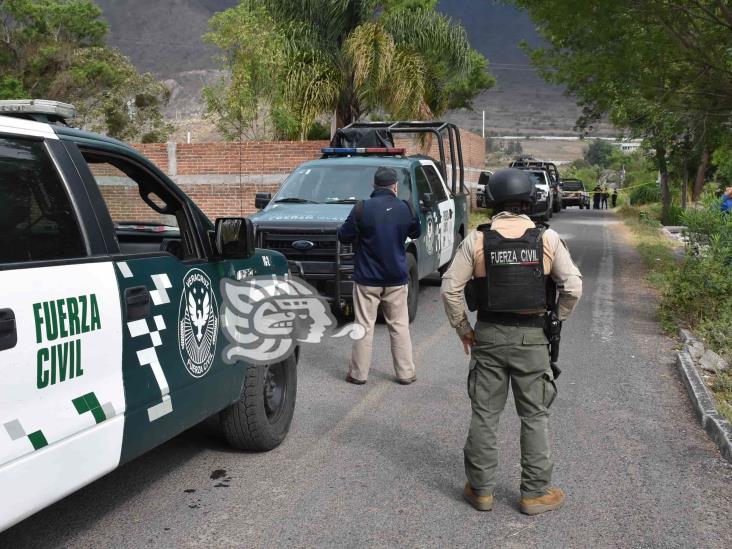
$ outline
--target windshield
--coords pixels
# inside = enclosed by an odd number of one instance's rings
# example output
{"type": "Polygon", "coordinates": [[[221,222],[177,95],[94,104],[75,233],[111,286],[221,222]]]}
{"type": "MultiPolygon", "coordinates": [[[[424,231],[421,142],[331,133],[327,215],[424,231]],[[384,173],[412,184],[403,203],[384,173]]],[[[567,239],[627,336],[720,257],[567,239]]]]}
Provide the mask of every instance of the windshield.
{"type": "Polygon", "coordinates": [[[562,185],[563,189],[563,190],[572,191],[579,191],[584,190],[584,186],[582,182],[572,182],[564,181],[562,185]]]}
{"type": "MultiPolygon", "coordinates": [[[[336,203],[354,203],[359,200],[367,199],[373,191],[374,175],[379,166],[375,165],[334,165],[304,166],[295,170],[286,180],[271,202],[336,203]]],[[[410,195],[410,183],[408,170],[404,168],[394,168],[398,176],[398,196],[403,199],[408,199],[410,195]]]]}
{"type": "Polygon", "coordinates": [[[545,177],[545,172],[541,171],[530,171],[529,174],[532,180],[535,185],[540,185],[544,186],[549,185],[545,177]]]}

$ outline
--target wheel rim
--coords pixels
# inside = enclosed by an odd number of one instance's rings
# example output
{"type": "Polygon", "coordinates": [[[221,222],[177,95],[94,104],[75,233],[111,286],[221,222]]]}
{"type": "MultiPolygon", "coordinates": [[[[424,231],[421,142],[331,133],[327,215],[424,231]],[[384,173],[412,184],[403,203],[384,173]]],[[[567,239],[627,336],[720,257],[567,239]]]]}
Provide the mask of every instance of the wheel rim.
{"type": "Polygon", "coordinates": [[[268,420],[272,423],[276,422],[284,407],[287,391],[286,364],[284,361],[276,364],[265,366],[264,379],[264,386],[263,390],[265,410],[268,420]]]}

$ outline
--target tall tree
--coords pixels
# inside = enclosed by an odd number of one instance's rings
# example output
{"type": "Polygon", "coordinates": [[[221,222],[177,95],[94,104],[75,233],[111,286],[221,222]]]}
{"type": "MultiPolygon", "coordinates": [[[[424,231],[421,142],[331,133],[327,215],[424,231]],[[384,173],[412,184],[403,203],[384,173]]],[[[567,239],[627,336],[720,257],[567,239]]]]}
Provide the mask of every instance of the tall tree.
{"type": "Polygon", "coordinates": [[[273,131],[271,111],[282,110],[283,100],[280,83],[285,76],[284,40],[276,30],[274,23],[263,9],[252,10],[242,5],[216,14],[209,22],[210,32],[203,36],[206,41],[217,46],[222,52],[219,59],[226,73],[218,82],[204,88],[203,93],[206,104],[205,116],[213,121],[224,137],[231,140],[260,140],[270,138],[273,131]]]}
{"type": "Polygon", "coordinates": [[[171,129],[164,120],[160,110],[168,98],[168,90],[150,75],[138,73],[129,60],[118,51],[104,46],[107,24],[100,19],[101,11],[91,0],[3,0],[0,4],[0,99],[13,99],[34,97],[59,100],[75,104],[79,113],[77,123],[83,127],[107,133],[120,139],[150,141],[160,141],[166,138],[171,129]]]}
{"type": "Polygon", "coordinates": [[[620,0],[610,3],[550,0],[516,0],[517,4],[527,9],[548,45],[531,51],[533,61],[547,79],[567,86],[568,92],[576,97],[583,110],[577,126],[585,127],[606,113],[614,124],[629,131],[632,136],[644,138],[653,153],[660,173],[664,220],[668,219],[671,202],[668,155],[679,142],[679,137],[698,123],[691,101],[693,86],[687,77],[689,68],[687,62],[679,57],[674,39],[660,23],[649,18],[635,0],[620,0]]]}
{"type": "Polygon", "coordinates": [[[565,84],[583,107],[583,116],[578,122],[581,127],[603,113],[609,114],[612,121],[647,139],[656,150],[656,159],[664,182],[669,177],[662,170],[669,163],[659,153],[667,152],[682,169],[683,179],[696,168],[696,179],[692,191],[692,199],[697,200],[700,195],[713,151],[729,142],[729,121],[732,115],[732,12],[728,0],[618,0],[611,3],[547,0],[514,0],[516,4],[527,9],[549,45],[533,51],[534,60],[548,79],[565,84]]]}
{"type": "MultiPolygon", "coordinates": [[[[304,0],[297,2],[286,0],[242,0],[241,4],[231,10],[246,10],[253,13],[263,9],[274,24],[269,28],[281,37],[285,57],[282,94],[288,112],[297,120],[303,134],[322,113],[333,114],[338,125],[342,126],[371,113],[399,118],[428,118],[442,113],[450,106],[469,106],[471,100],[480,90],[492,86],[493,80],[486,71],[486,59],[470,47],[464,30],[436,12],[434,0],[304,0]]],[[[259,38],[251,35],[241,37],[245,41],[259,38]]]]}

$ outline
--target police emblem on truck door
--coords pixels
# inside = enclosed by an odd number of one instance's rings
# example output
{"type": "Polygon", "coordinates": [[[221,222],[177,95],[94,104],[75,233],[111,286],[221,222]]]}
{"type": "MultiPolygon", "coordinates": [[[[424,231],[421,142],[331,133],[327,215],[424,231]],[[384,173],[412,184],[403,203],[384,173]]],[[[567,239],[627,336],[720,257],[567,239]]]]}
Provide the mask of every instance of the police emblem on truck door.
{"type": "Polygon", "coordinates": [[[204,272],[198,269],[191,269],[184,278],[179,311],[179,348],[182,360],[189,373],[196,378],[201,377],[207,373],[214,359],[216,343],[218,332],[218,308],[215,295],[212,289],[210,280],[204,272]]]}

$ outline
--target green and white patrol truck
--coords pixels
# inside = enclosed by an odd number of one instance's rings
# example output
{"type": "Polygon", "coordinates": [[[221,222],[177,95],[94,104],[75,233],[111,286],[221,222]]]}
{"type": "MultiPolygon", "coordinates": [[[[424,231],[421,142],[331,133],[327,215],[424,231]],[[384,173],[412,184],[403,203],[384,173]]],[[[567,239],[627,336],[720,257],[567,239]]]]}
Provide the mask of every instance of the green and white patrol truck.
{"type": "Polygon", "coordinates": [[[422,234],[418,240],[405,242],[409,272],[409,320],[413,320],[417,314],[420,280],[435,272],[447,269],[469,226],[469,193],[464,183],[463,162],[459,130],[454,124],[434,121],[412,122],[358,122],[339,130],[331,146],[322,150],[322,158],[301,164],[288,177],[274,196],[269,193],[257,193],[255,204],[261,211],[251,217],[256,227],[257,241],[260,246],[279,251],[287,257],[292,273],[307,281],[331,302],[332,309],[347,319],[352,311],[353,246],[340,244],[336,236],[337,230],[358,201],[367,199],[373,190],[374,175],[379,166],[394,168],[398,175],[398,196],[411,204],[421,218],[422,234]],[[394,138],[405,134],[436,142],[439,159],[423,155],[407,155],[404,147],[394,147],[394,138]]]}
{"type": "Polygon", "coordinates": [[[256,276],[286,276],[289,268],[283,254],[255,248],[252,222],[239,218],[218,219],[215,225],[167,176],[130,146],[110,138],[55,123],[73,114],[70,106],[49,102],[0,102],[0,438],[0,531],[218,412],[226,438],[236,449],[267,450],[279,445],[288,432],[295,404],[297,351],[278,364],[227,363],[221,358],[224,341],[219,311],[224,305],[220,285],[223,279],[240,280],[256,276]]]}

